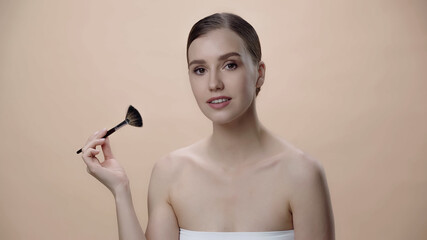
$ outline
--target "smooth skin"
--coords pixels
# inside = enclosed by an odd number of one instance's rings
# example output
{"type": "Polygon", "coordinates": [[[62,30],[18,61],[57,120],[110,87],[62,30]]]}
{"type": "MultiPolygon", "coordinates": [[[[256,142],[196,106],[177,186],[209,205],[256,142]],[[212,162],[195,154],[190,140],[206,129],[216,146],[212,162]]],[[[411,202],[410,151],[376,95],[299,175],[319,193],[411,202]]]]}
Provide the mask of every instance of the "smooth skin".
{"type": "Polygon", "coordinates": [[[210,32],[193,41],[188,50],[190,83],[196,100],[202,112],[212,121],[213,129],[212,135],[192,145],[175,151],[157,162],[152,173],[148,195],[148,209],[149,219],[145,235],[142,231],[134,210],[128,180],[125,172],[113,156],[108,139],[102,139],[105,129],[91,136],[83,149],[83,158],[88,167],[88,171],[111,190],[116,200],[117,213],[120,239],[179,240],[179,227],[190,230],[220,232],[229,231],[241,232],[248,231],[277,231],[294,229],[295,240],[334,240],[334,223],[328,188],[323,168],[317,161],[285,141],[275,136],[262,126],[257,116],[255,101],[256,97],[255,89],[263,85],[265,77],[265,66],[264,62],[254,63],[241,38],[229,29],[219,29],[210,32]],[[231,97],[230,103],[225,108],[215,109],[209,106],[207,99],[220,96],[231,97]],[[95,149],[98,144],[102,146],[105,159],[102,163],[95,157],[100,151],[95,149]]]}

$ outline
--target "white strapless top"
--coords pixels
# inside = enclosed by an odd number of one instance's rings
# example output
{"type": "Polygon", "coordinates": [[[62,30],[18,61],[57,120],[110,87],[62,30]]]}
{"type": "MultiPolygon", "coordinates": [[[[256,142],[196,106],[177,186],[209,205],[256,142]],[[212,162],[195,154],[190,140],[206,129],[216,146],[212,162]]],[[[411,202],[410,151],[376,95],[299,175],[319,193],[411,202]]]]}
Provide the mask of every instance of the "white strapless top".
{"type": "Polygon", "coordinates": [[[193,231],[180,228],[180,240],[294,240],[294,230],[280,231],[255,232],[213,232],[193,231]]]}

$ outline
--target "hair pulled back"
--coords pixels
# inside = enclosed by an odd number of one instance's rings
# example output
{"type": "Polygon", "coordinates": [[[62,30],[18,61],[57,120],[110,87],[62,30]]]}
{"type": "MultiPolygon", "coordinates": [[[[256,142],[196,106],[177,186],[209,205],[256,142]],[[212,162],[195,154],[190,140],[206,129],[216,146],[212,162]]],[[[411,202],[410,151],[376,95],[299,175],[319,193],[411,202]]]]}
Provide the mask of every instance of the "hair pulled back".
{"type": "Polygon", "coordinates": [[[194,40],[207,33],[213,30],[222,28],[226,28],[231,30],[237,34],[243,41],[247,50],[250,54],[255,65],[261,61],[261,48],[259,39],[257,34],[254,28],[245,20],[239,16],[231,13],[215,13],[200,20],[196,23],[194,25],[190,31],[188,38],[187,45],[187,62],[188,60],[188,51],[189,47],[194,40]]]}

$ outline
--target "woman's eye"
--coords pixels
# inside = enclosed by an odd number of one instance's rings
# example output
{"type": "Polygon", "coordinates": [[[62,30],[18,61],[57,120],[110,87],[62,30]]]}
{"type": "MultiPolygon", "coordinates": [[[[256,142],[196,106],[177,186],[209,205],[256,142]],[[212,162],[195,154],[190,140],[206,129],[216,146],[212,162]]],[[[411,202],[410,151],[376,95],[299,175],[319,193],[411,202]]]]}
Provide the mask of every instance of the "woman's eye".
{"type": "Polygon", "coordinates": [[[196,68],[193,70],[195,74],[201,75],[201,74],[205,73],[205,69],[203,68],[196,68]]]}
{"type": "Polygon", "coordinates": [[[228,69],[233,70],[237,68],[237,64],[233,63],[230,63],[226,64],[225,68],[228,69]]]}

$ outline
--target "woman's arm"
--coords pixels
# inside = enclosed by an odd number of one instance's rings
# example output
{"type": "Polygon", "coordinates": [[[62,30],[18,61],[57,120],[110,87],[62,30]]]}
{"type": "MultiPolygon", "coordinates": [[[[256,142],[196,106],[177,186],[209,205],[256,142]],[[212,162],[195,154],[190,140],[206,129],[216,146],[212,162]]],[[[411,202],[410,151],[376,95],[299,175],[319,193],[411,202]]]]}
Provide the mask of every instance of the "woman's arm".
{"type": "Polygon", "coordinates": [[[148,195],[148,212],[149,220],[146,232],[147,239],[154,240],[179,240],[179,230],[177,218],[170,202],[170,187],[174,179],[174,172],[173,168],[174,164],[171,164],[172,158],[168,157],[157,162],[153,169],[151,177],[148,195]]]}
{"type": "Polygon", "coordinates": [[[333,215],[328,188],[325,175],[322,167],[318,162],[305,156],[298,163],[294,170],[294,191],[291,200],[291,205],[295,235],[295,240],[335,240],[333,215]]]}
{"type": "Polygon", "coordinates": [[[119,239],[122,240],[146,240],[146,238],[136,215],[134,208],[130,189],[128,184],[127,186],[123,186],[123,189],[119,190],[115,193],[115,198],[117,221],[118,225],[119,239]]]}
{"type": "Polygon", "coordinates": [[[100,137],[104,136],[107,130],[105,129],[97,132],[89,138],[86,144],[82,149],[83,151],[82,157],[87,166],[87,171],[102,183],[113,193],[115,200],[118,225],[119,237],[120,240],[144,240],[146,239],[138,220],[133,206],[131,193],[127,176],[124,170],[113,156],[108,138],[104,139],[100,137]],[[101,152],[95,148],[99,145],[101,145],[105,160],[102,162],[95,156],[101,152]]]}
{"type": "Polygon", "coordinates": [[[166,159],[159,161],[153,169],[149,190],[149,220],[147,228],[147,234],[145,235],[141,227],[135,212],[128,180],[126,173],[114,157],[111,148],[108,138],[105,139],[101,138],[108,131],[105,129],[97,132],[89,138],[85,146],[82,148],[83,152],[82,157],[87,166],[87,171],[107,187],[113,193],[116,205],[116,209],[119,235],[119,240],[179,240],[179,229],[174,211],[169,203],[169,187],[171,182],[171,169],[166,159]],[[99,145],[101,145],[105,160],[101,163],[96,156],[100,151],[95,149],[99,145]]]}

